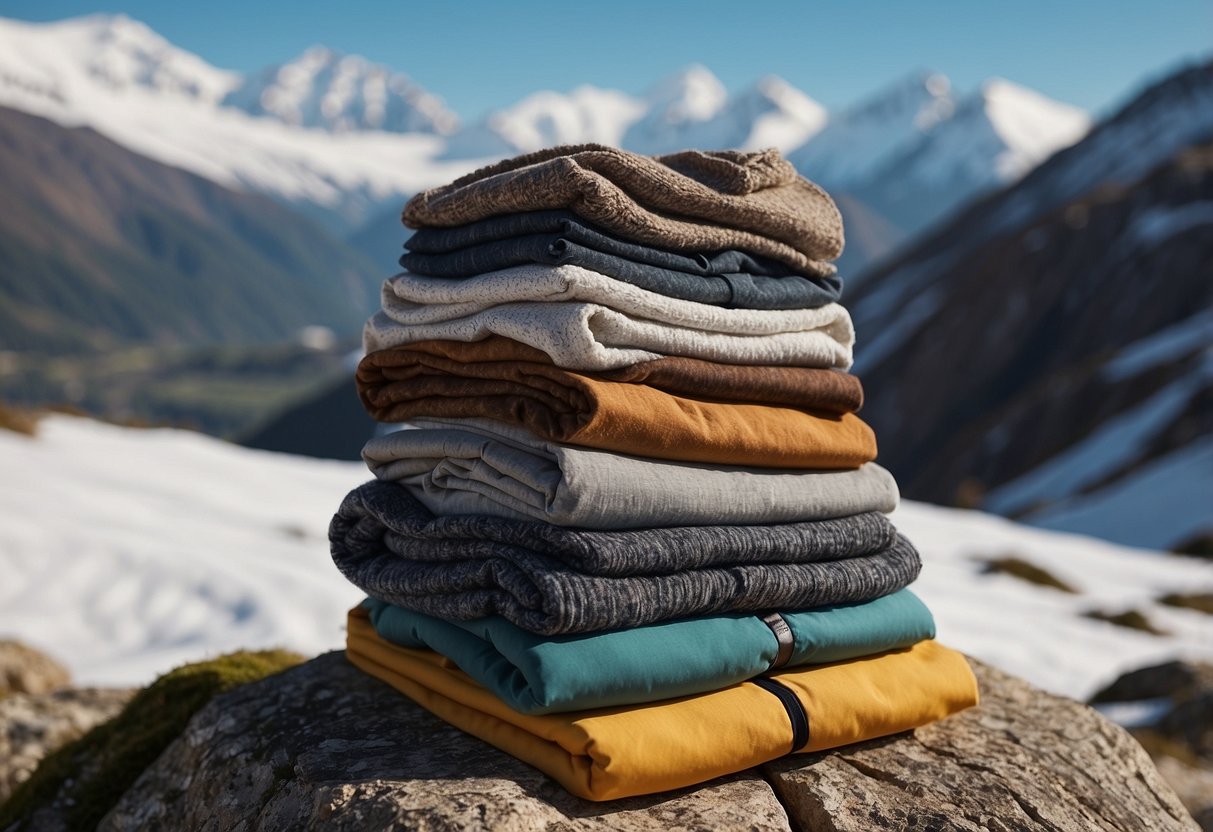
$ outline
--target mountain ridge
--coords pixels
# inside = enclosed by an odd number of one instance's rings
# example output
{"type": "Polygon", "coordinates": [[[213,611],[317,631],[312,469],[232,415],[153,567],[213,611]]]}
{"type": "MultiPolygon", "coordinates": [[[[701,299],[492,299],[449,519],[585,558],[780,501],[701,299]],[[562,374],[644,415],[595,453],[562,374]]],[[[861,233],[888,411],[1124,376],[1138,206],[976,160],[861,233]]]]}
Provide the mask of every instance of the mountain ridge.
{"type": "MultiPolygon", "coordinates": [[[[1012,146],[983,136],[981,124],[967,129],[983,150],[956,166],[955,140],[938,149],[924,142],[916,150],[916,169],[932,174],[924,183],[880,167],[882,150],[896,154],[954,120],[955,96],[944,76],[921,72],[859,101],[852,109],[832,114],[786,81],[766,75],[732,95],[706,67],[692,66],[656,82],[641,96],[583,84],[570,92],[538,91],[461,128],[439,97],[386,67],[320,47],[246,77],[222,70],[168,43],[142,24],[121,16],[93,16],[44,25],[0,20],[0,103],[72,125],[87,124],[136,152],[237,188],[262,193],[297,209],[341,237],[358,234],[417,191],[439,185],[494,159],[561,143],[601,142],[648,154],[694,147],[755,149],[774,145],[790,155],[807,177],[847,192],[854,205],[889,228],[888,240],[870,240],[863,250],[884,251],[974,196],[1005,183],[1073,137],[1074,129],[1055,131],[1020,148],[1025,130],[1013,131],[1012,146]],[[837,155],[812,150],[817,143],[841,146],[850,167],[865,175],[848,182],[836,181],[837,155]],[[895,125],[887,98],[917,95],[923,98],[920,108],[895,125]],[[867,114],[868,139],[856,135],[853,111],[867,114]],[[1008,166],[1002,159],[1008,153],[1027,162],[1008,166]],[[837,124],[852,124],[839,139],[837,124]],[[121,97],[107,78],[123,84],[121,97]]],[[[867,257],[851,252],[848,267],[866,267],[867,257]]]]}
{"type": "Polygon", "coordinates": [[[232,191],[205,178],[140,157],[89,128],[65,128],[39,117],[0,106],[0,177],[6,184],[6,194],[22,209],[0,212],[0,349],[46,350],[101,349],[132,343],[188,344],[219,340],[262,342],[294,336],[301,327],[319,323],[345,333],[355,332],[377,298],[378,275],[368,261],[322,230],[261,195],[232,191]]]}
{"type": "Polygon", "coordinates": [[[1102,534],[1136,545],[1198,549],[1213,530],[1213,515],[1198,501],[1213,488],[1213,444],[1213,323],[1205,311],[1213,305],[1213,109],[1191,106],[1213,98],[1212,61],[1150,86],[1075,145],[1038,167],[1023,180],[978,202],[862,280],[850,303],[863,348],[856,351],[856,367],[872,389],[864,414],[882,439],[882,456],[912,498],[983,506],[1052,528],[1102,534]],[[911,406],[916,419],[902,418],[911,406]]]}

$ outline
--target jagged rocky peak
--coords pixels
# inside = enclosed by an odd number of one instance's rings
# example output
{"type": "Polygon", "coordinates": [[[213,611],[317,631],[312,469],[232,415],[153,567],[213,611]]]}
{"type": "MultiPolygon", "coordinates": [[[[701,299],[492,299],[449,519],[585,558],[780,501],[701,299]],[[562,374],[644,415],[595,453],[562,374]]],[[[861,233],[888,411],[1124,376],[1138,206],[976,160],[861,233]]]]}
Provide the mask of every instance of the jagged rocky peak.
{"type": "Polygon", "coordinates": [[[313,46],[293,61],[269,67],[244,81],[223,103],[253,114],[272,117],[292,125],[336,131],[381,130],[391,132],[420,132],[448,136],[458,128],[458,117],[448,109],[440,98],[428,92],[405,75],[356,55],[349,55],[321,46],[313,46]]]}

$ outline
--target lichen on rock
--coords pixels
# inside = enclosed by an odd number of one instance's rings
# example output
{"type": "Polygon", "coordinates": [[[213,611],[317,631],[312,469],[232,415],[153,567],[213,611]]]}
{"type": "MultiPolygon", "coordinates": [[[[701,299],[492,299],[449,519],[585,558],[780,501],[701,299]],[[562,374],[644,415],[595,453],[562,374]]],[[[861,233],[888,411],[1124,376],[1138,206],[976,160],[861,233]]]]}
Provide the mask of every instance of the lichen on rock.
{"type": "Polygon", "coordinates": [[[150,764],[180,735],[192,716],[216,696],[301,662],[302,657],[284,650],[258,652],[240,652],[174,669],[135,695],[116,717],[44,758],[32,777],[21,784],[0,808],[0,829],[92,830],[150,764]]]}

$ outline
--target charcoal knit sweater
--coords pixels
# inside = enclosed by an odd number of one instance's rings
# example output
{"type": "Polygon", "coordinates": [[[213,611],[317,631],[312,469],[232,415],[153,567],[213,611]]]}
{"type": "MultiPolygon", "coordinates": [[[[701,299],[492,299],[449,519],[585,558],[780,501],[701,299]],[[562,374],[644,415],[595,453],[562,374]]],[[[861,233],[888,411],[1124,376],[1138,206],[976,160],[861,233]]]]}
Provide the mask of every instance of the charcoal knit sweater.
{"type": "Polygon", "coordinates": [[[440,618],[465,619],[498,614],[525,630],[545,634],[597,631],[716,612],[797,609],[870,600],[905,587],[916,577],[921,565],[916,551],[879,512],[823,521],[740,527],[711,526],[604,532],[565,528],[544,523],[479,516],[435,517],[399,484],[373,481],[350,492],[330,524],[331,551],[338,569],[368,596],[440,618]]]}

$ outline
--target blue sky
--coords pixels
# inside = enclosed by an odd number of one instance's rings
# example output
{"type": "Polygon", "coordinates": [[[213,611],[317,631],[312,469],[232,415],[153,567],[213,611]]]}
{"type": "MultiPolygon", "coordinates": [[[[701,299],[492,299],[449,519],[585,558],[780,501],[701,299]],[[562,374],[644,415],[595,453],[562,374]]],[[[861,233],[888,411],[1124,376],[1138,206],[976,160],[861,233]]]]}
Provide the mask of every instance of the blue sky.
{"type": "Polygon", "coordinates": [[[48,20],[101,11],[120,11],[145,22],[173,42],[222,67],[248,72],[291,58],[313,43],[360,54],[409,74],[469,121],[538,89],[567,90],[583,82],[640,93],[655,80],[694,62],[708,66],[733,91],[770,72],[781,76],[833,110],[846,105],[907,73],[921,68],[944,72],[964,91],[988,77],[1001,76],[1094,111],[1113,106],[1142,82],[1187,60],[1213,54],[1213,4],[1205,0],[1021,0],[1015,3],[960,2],[715,2],[641,2],[571,3],[369,0],[338,3],[309,0],[210,0],[204,3],[127,0],[117,7],[70,0],[0,0],[0,15],[30,20],[48,20]]]}

